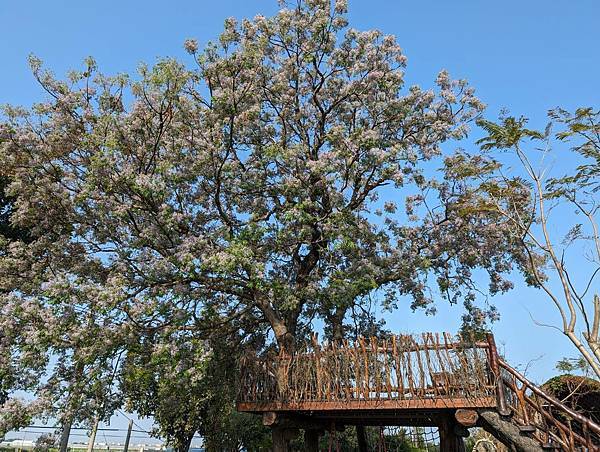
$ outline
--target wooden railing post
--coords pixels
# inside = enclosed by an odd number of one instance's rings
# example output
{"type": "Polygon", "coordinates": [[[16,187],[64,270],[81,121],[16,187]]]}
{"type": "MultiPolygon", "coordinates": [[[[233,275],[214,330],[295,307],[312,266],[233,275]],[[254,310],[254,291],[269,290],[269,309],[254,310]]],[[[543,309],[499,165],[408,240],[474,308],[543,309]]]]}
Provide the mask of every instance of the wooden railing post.
{"type": "Polygon", "coordinates": [[[500,415],[505,416],[510,415],[510,410],[506,407],[505,389],[503,380],[501,376],[498,353],[494,337],[492,333],[487,333],[488,352],[490,369],[494,375],[496,382],[496,391],[498,411],[500,415]]]}

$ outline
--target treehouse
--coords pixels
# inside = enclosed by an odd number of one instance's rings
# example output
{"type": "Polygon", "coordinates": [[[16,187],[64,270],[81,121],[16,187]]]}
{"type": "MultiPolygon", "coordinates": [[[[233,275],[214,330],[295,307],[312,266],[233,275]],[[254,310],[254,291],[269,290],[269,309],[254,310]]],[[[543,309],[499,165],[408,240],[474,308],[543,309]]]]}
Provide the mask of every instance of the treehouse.
{"type": "Polygon", "coordinates": [[[365,426],[436,427],[439,433],[441,451],[464,451],[463,438],[469,435],[469,427],[483,427],[514,450],[542,450],[546,449],[600,451],[600,426],[570,409],[531,383],[499,357],[493,335],[488,335],[484,341],[454,339],[448,334],[425,333],[419,336],[404,335],[320,344],[315,335],[311,344],[289,356],[246,356],[241,363],[237,410],[262,415],[264,424],[272,427],[274,452],[288,451],[288,441],[304,429],[306,450],[316,451],[319,435],[343,429],[347,426],[356,426],[360,451],[368,450],[363,433],[365,426]]]}

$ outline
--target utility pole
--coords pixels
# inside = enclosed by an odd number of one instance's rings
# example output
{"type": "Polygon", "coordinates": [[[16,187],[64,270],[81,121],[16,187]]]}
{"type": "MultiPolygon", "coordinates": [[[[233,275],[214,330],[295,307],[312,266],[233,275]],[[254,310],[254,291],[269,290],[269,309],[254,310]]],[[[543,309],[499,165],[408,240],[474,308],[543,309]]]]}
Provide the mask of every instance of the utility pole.
{"type": "Polygon", "coordinates": [[[89,440],[87,450],[87,452],[93,452],[93,451],[95,440],[96,435],[99,423],[99,419],[98,416],[95,420],[89,440]]]}
{"type": "Polygon", "coordinates": [[[131,434],[133,424],[133,420],[131,418],[129,421],[127,433],[123,452],[128,452],[128,450],[131,434]]]}

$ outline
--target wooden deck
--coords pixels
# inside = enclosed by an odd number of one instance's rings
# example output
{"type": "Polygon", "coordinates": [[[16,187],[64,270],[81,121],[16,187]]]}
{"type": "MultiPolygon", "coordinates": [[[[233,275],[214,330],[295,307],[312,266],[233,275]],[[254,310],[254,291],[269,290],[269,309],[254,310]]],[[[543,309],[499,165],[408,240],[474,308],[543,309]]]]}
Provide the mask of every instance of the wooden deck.
{"type": "Polygon", "coordinates": [[[483,342],[453,339],[448,335],[426,333],[419,336],[396,336],[320,344],[315,336],[312,342],[290,356],[267,355],[249,356],[242,360],[237,405],[238,411],[262,414],[264,424],[272,429],[274,452],[289,452],[288,442],[300,429],[304,430],[307,450],[318,451],[318,438],[325,430],[335,437],[335,432],[347,425],[355,425],[359,443],[364,440],[364,426],[394,426],[437,427],[442,452],[464,452],[462,437],[469,435],[466,427],[477,425],[490,429],[515,444],[527,443],[527,447],[552,449],[600,451],[600,426],[551,397],[499,358],[492,334],[483,342]],[[482,425],[476,424],[478,418],[490,413],[489,409],[494,409],[496,418],[487,416],[482,425]],[[523,439],[522,431],[528,432],[527,438],[523,439]]]}
{"type": "Polygon", "coordinates": [[[273,411],[298,412],[390,410],[428,410],[496,407],[495,377],[491,369],[491,346],[489,342],[458,342],[449,336],[427,333],[418,338],[411,336],[395,336],[385,339],[360,339],[353,343],[348,342],[321,344],[315,338],[309,346],[288,357],[273,356],[249,357],[242,363],[240,389],[237,406],[239,411],[260,413],[273,411]]]}

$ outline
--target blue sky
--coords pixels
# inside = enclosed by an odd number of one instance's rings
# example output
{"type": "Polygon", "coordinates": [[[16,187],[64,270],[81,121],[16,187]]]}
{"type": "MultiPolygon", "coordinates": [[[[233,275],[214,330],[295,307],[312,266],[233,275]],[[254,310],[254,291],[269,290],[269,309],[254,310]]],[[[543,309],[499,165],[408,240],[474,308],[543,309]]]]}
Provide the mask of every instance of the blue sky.
{"type": "MultiPolygon", "coordinates": [[[[515,0],[493,1],[469,0],[349,0],[351,26],[360,29],[376,28],[396,36],[408,57],[407,82],[430,86],[439,70],[445,68],[455,77],[468,79],[488,107],[487,116],[493,119],[502,108],[508,108],[512,114],[529,116],[533,125],[541,127],[545,124],[545,112],[552,107],[600,106],[600,54],[600,3],[596,0],[515,0]]],[[[46,65],[62,77],[68,69],[81,67],[81,61],[88,55],[94,56],[104,73],[133,72],[139,62],[154,63],[159,57],[172,56],[185,61],[190,59],[181,46],[186,38],[197,38],[201,46],[218,35],[225,18],[232,16],[239,18],[273,14],[277,8],[277,0],[173,0],[169,2],[152,0],[53,1],[33,0],[0,0],[0,62],[0,103],[28,105],[42,98],[43,94],[27,68],[27,54],[34,53],[45,61],[46,65]]],[[[549,322],[556,320],[551,310],[545,308],[545,298],[536,291],[517,285],[515,290],[496,299],[503,319],[493,327],[498,341],[512,363],[523,365],[533,360],[528,373],[534,380],[543,380],[552,373],[554,364],[560,357],[573,354],[566,340],[555,331],[534,326],[527,311],[536,312],[537,319],[549,322]]],[[[456,331],[461,309],[441,306],[439,314],[430,318],[403,308],[389,318],[390,326],[402,331],[456,331]]],[[[126,420],[115,421],[126,426],[126,420]]]]}

